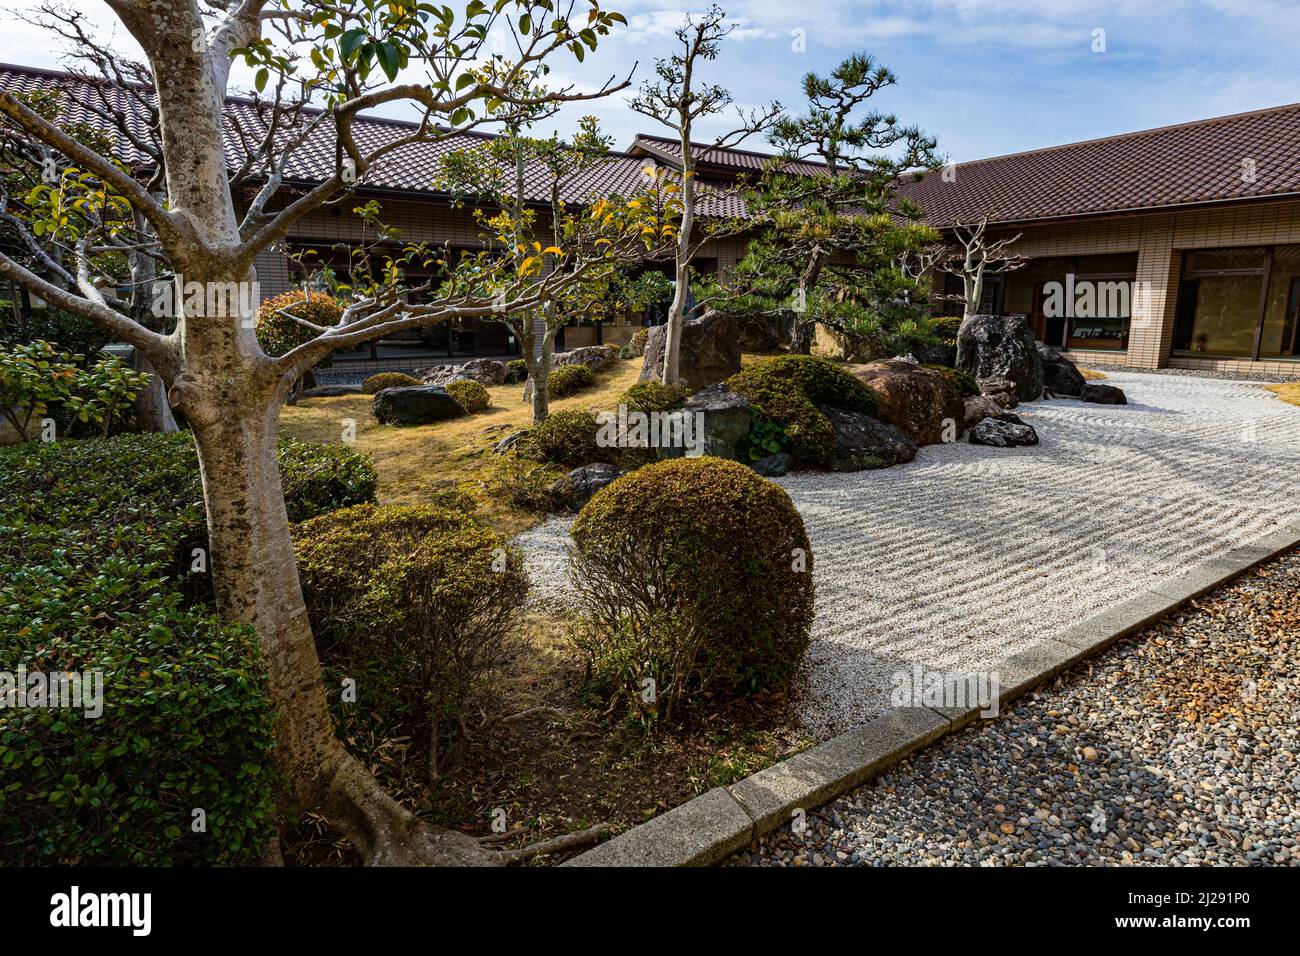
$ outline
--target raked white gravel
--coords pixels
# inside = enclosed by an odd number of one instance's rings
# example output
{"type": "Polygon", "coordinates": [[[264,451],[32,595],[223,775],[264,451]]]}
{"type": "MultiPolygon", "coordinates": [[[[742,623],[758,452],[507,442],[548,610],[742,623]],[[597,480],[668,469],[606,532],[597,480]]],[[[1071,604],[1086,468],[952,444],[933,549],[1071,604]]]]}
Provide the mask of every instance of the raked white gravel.
{"type": "MultiPolygon", "coordinates": [[[[815,555],[816,619],[800,699],[800,718],[817,737],[830,737],[881,713],[887,708],[894,674],[915,664],[946,671],[985,670],[996,660],[1300,518],[1300,410],[1254,384],[1178,376],[1110,373],[1107,381],[1126,390],[1129,406],[1103,406],[1058,399],[1022,405],[1015,411],[1037,429],[1041,444],[1033,448],[997,449],[960,443],[923,447],[914,462],[884,470],[844,474],[798,474],[779,479],[804,517],[815,555]]],[[[566,546],[570,521],[556,518],[520,536],[537,598],[568,603],[566,546]]]]}

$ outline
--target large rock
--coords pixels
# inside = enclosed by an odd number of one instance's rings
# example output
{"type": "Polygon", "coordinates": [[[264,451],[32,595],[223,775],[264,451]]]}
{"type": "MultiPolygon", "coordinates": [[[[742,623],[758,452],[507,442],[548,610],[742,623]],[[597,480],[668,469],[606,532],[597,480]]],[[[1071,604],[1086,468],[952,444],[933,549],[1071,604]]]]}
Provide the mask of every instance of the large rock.
{"type": "Polygon", "coordinates": [[[737,343],[742,352],[764,353],[778,351],[783,343],[776,322],[770,317],[758,315],[740,315],[735,317],[737,343]]]}
{"type": "Polygon", "coordinates": [[[1119,387],[1093,382],[1087,382],[1084,387],[1079,397],[1085,402],[1114,405],[1128,405],[1125,393],[1119,387]]]}
{"type": "Polygon", "coordinates": [[[978,380],[980,395],[990,399],[1003,409],[1010,409],[1018,406],[1018,391],[1015,384],[1006,379],[993,377],[978,380]]]}
{"type": "Polygon", "coordinates": [[[998,416],[986,418],[975,425],[969,433],[969,440],[971,444],[1002,448],[1038,445],[1039,440],[1035,430],[1015,414],[1004,412],[998,416]]]}
{"type": "Polygon", "coordinates": [[[820,411],[828,418],[835,432],[836,446],[831,469],[842,472],[881,468],[909,461],[915,457],[918,446],[906,432],[895,426],[859,412],[846,411],[830,407],[821,407],[820,411]]]}
{"type": "Polygon", "coordinates": [[[446,385],[453,381],[467,379],[476,381],[486,386],[494,386],[504,384],[508,376],[506,363],[491,359],[475,359],[460,365],[444,365],[418,370],[416,374],[427,384],[446,385]]]}
{"type": "Polygon", "coordinates": [[[1043,387],[1043,364],[1032,333],[1024,317],[977,315],[963,321],[958,334],[957,368],[979,379],[1004,378],[1015,384],[1017,397],[1021,402],[1040,399],[1043,387]]]}
{"type": "Polygon", "coordinates": [[[1080,396],[1087,381],[1073,362],[1049,346],[1040,344],[1037,348],[1043,367],[1043,381],[1044,387],[1060,395],[1075,397],[1080,396]]]}
{"type": "Polygon", "coordinates": [[[923,367],[909,359],[890,359],[852,368],[852,373],[876,392],[880,400],[879,418],[901,429],[918,445],[936,444],[957,439],[965,418],[964,402],[960,391],[942,374],[923,367]]]}
{"type": "Polygon", "coordinates": [[[596,463],[577,468],[555,481],[550,487],[549,491],[557,503],[573,511],[579,510],[593,497],[595,493],[626,473],[624,469],[605,463],[596,463]]]}
{"type": "MultiPolygon", "coordinates": [[[[693,392],[722,381],[739,372],[741,365],[741,352],[735,319],[721,312],[711,311],[698,318],[684,323],[679,353],[679,373],[683,384],[693,392]]],[[[659,380],[662,375],[667,326],[657,326],[649,330],[640,381],[659,380]]]]}
{"type": "Polygon", "coordinates": [[[963,428],[968,430],[986,418],[996,417],[1003,413],[1004,408],[992,398],[980,395],[965,398],[965,412],[963,424],[963,428]]]}
{"type": "Polygon", "coordinates": [[[737,444],[750,430],[752,422],[752,408],[750,402],[743,396],[729,388],[725,383],[718,383],[698,391],[688,399],[683,407],[685,413],[703,415],[704,455],[733,459],[737,458],[737,444]]]}
{"type": "Polygon", "coordinates": [[[424,385],[383,389],[375,395],[372,405],[372,412],[378,420],[388,424],[419,425],[462,416],[466,414],[464,409],[442,386],[424,385]]]}

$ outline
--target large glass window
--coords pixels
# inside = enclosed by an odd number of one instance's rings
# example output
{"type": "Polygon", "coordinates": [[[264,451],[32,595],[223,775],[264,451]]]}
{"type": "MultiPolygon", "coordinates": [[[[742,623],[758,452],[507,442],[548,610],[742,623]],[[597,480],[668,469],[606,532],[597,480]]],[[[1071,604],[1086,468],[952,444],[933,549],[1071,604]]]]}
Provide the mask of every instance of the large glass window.
{"type": "Polygon", "coordinates": [[[1006,311],[1024,314],[1036,338],[1050,345],[1060,348],[1122,351],[1127,348],[1129,323],[1132,315],[1137,254],[1129,253],[1035,259],[1007,276],[1006,311]]]}
{"type": "Polygon", "coordinates": [[[1300,245],[1186,251],[1176,317],[1173,352],[1259,359],[1300,358],[1300,245]]]}
{"type": "Polygon", "coordinates": [[[1272,264],[1269,289],[1260,341],[1260,358],[1300,358],[1300,246],[1276,246],[1272,264]]]}

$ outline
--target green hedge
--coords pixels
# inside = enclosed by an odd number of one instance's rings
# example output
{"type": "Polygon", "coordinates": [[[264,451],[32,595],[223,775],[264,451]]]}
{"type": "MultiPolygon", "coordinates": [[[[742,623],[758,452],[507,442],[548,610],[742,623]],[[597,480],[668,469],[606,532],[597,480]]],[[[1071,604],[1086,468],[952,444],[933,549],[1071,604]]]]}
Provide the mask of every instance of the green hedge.
{"type": "Polygon", "coordinates": [[[588,389],[596,385],[596,375],[587,365],[564,365],[551,370],[547,379],[548,397],[553,398],[562,398],[588,389]]]}
{"type": "Polygon", "coordinates": [[[578,645],[590,655],[591,689],[603,699],[622,698],[644,714],[643,680],[653,678],[658,691],[652,712],[669,720],[675,707],[714,705],[758,691],[780,689],[790,681],[808,645],[814,610],[812,550],[801,517],[785,491],[739,463],[706,456],[675,459],[642,467],[596,493],[573,524],[572,577],[588,627],[578,632],[578,645]]]}
{"type": "Polygon", "coordinates": [[[817,357],[791,355],[772,357],[753,363],[727,381],[728,385],[756,405],[766,417],[783,427],[796,467],[829,468],[834,453],[835,437],[829,420],[818,410],[818,406],[827,406],[876,416],[879,411],[879,399],[873,390],[834,363],[817,357]]]}
{"type": "MultiPolygon", "coordinates": [[[[169,864],[254,863],[274,827],[271,706],[255,640],[245,629],[220,627],[211,609],[208,574],[189,574],[191,549],[207,542],[196,457],[191,436],[153,434],[0,448],[0,669],[102,671],[105,713],[94,720],[66,710],[0,708],[0,859],[24,863],[169,864]],[[191,832],[196,807],[206,812],[207,833],[191,832]]],[[[285,441],[279,450],[289,512],[295,521],[374,498],[375,474],[368,460],[347,449],[285,441]]]]}

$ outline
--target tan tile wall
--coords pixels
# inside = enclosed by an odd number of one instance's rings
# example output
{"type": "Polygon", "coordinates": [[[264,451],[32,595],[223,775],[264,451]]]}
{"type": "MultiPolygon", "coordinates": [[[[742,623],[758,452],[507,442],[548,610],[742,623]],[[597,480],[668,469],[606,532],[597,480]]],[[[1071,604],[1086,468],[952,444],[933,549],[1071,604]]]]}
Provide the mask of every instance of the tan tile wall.
{"type": "Polygon", "coordinates": [[[1149,368],[1163,367],[1198,368],[1247,373],[1300,375],[1299,362],[1170,357],[1173,335],[1182,252],[1187,249],[1300,243],[1300,202],[1282,202],[1149,215],[1138,215],[1023,228],[1014,252],[1031,257],[1138,252],[1137,281],[1149,283],[1149,295],[1140,297],[1134,309],[1128,353],[1074,351],[1073,355],[1089,360],[1149,368]]]}

